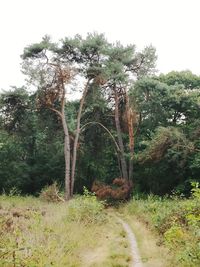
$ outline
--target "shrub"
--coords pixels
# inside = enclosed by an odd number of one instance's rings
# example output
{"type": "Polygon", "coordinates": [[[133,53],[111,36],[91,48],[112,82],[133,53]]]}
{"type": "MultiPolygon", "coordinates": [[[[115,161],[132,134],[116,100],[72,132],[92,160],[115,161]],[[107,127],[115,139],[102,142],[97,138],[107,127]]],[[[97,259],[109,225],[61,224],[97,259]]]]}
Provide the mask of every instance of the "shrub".
{"type": "Polygon", "coordinates": [[[95,182],[92,187],[92,192],[95,192],[96,196],[100,199],[105,200],[125,200],[129,198],[131,193],[132,187],[132,186],[131,182],[121,178],[115,178],[112,183],[112,185],[106,185],[99,182],[95,182]]]}
{"type": "Polygon", "coordinates": [[[98,201],[96,196],[94,195],[96,194],[90,193],[85,187],[84,191],[84,195],[83,196],[79,196],[69,201],[68,206],[68,220],[87,224],[88,223],[100,223],[105,222],[106,218],[104,211],[104,204],[102,201],[98,201]]]}
{"type": "Polygon", "coordinates": [[[130,203],[128,205],[128,213],[135,215],[141,219],[152,229],[159,233],[162,242],[164,242],[168,246],[172,253],[176,251],[174,258],[175,263],[171,266],[184,266],[193,267],[200,266],[200,254],[199,245],[200,231],[199,233],[200,225],[200,191],[198,184],[194,184],[192,191],[192,197],[189,199],[185,199],[176,197],[168,198],[159,198],[151,195],[146,199],[135,199],[130,203]]]}
{"type": "Polygon", "coordinates": [[[51,202],[60,202],[65,200],[59,195],[59,189],[57,184],[56,182],[51,185],[43,189],[41,193],[40,194],[40,199],[44,201],[51,202]]]}
{"type": "Polygon", "coordinates": [[[178,245],[180,246],[182,242],[183,242],[185,238],[185,234],[183,230],[180,226],[175,225],[171,226],[164,234],[164,237],[167,244],[171,246],[173,248],[174,246],[178,246],[178,245]]]}

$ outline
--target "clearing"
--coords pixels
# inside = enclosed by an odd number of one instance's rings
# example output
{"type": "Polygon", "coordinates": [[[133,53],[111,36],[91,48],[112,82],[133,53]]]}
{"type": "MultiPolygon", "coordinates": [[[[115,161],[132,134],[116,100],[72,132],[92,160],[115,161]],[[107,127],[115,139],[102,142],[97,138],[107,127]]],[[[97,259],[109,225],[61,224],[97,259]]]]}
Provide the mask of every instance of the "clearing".
{"type": "Polygon", "coordinates": [[[15,267],[19,266],[30,267],[40,267],[49,266],[60,267],[64,266],[73,267],[133,267],[161,267],[173,266],[168,264],[169,255],[166,250],[157,245],[158,241],[142,223],[133,217],[129,217],[112,209],[98,211],[96,200],[77,198],[67,205],[63,203],[56,204],[43,202],[38,199],[30,197],[12,197],[0,196],[0,266],[7,267],[15,267]],[[133,233],[134,232],[138,241],[139,253],[133,233]],[[141,256],[141,262],[140,260],[139,251],[141,256]]]}

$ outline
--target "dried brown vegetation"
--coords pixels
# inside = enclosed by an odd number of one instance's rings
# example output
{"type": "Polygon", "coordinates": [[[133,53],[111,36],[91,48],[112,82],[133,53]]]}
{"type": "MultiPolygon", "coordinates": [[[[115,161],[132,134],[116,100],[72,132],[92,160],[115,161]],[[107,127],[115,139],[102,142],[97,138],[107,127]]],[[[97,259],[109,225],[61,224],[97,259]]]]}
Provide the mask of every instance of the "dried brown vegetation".
{"type": "Polygon", "coordinates": [[[112,183],[112,185],[106,185],[97,181],[95,182],[94,183],[92,187],[92,192],[95,192],[96,196],[100,199],[107,200],[124,200],[129,199],[132,188],[132,184],[131,182],[121,178],[115,178],[112,183]]]}
{"type": "Polygon", "coordinates": [[[59,195],[59,189],[56,183],[53,183],[53,184],[49,186],[42,191],[40,195],[40,199],[48,202],[61,202],[65,200],[59,195]]]}

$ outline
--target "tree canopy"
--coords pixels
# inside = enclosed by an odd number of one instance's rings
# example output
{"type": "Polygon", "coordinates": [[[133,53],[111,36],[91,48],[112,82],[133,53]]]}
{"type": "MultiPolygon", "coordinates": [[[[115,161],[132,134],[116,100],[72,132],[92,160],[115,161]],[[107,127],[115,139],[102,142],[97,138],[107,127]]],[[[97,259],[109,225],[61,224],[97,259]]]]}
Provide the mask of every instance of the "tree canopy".
{"type": "Polygon", "coordinates": [[[83,185],[91,189],[94,182],[99,181],[106,184],[111,184],[115,178],[121,178],[132,184],[135,190],[165,194],[175,189],[187,192],[190,179],[199,180],[200,160],[200,144],[199,140],[200,132],[200,77],[188,71],[174,71],[167,74],[156,75],[156,52],[154,47],[148,46],[142,51],[137,51],[135,45],[124,46],[118,42],[114,44],[109,43],[103,34],[89,34],[84,38],[78,35],[73,38],[65,38],[58,43],[53,43],[49,37],[45,36],[40,43],[33,44],[26,47],[22,56],[22,70],[29,82],[35,89],[34,93],[29,93],[26,87],[16,88],[0,93],[0,190],[8,192],[14,187],[26,194],[37,194],[43,187],[56,181],[65,189],[66,199],[72,197],[74,192],[82,192],[83,185]],[[68,96],[74,92],[78,93],[80,100],[71,100],[68,96]]]}

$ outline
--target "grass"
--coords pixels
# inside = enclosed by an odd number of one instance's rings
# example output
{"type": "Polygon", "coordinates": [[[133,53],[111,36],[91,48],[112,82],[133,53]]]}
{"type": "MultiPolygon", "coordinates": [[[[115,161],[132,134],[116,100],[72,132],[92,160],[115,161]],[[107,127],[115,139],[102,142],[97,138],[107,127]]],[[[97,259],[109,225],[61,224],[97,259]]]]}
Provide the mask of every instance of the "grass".
{"type": "Polygon", "coordinates": [[[146,199],[134,199],[122,208],[121,211],[127,219],[134,230],[136,234],[144,263],[144,266],[150,266],[154,267],[161,266],[192,267],[196,267],[200,266],[200,205],[199,188],[193,191],[193,197],[190,199],[173,198],[173,199],[150,196],[146,199]]]}
{"type": "Polygon", "coordinates": [[[75,198],[68,203],[47,203],[36,198],[30,197],[19,197],[15,196],[9,197],[4,195],[0,197],[0,266],[5,267],[47,267],[51,266],[58,267],[66,266],[71,267],[105,267],[128,267],[130,260],[130,253],[128,244],[123,234],[122,227],[103,208],[102,204],[98,202],[94,196],[87,196],[75,198]]]}
{"type": "Polygon", "coordinates": [[[99,241],[99,246],[92,250],[86,250],[84,253],[85,265],[82,266],[99,267],[129,267],[130,265],[131,259],[130,254],[129,245],[127,241],[124,237],[121,236],[122,228],[121,224],[118,223],[113,221],[113,217],[109,215],[109,223],[106,228],[104,228],[101,234],[101,238],[99,241]]]}
{"type": "Polygon", "coordinates": [[[131,214],[131,215],[123,211],[123,216],[132,229],[135,235],[137,240],[138,246],[143,264],[144,267],[172,267],[171,263],[171,257],[167,248],[165,248],[162,244],[162,247],[159,243],[160,240],[158,236],[147,228],[146,225],[135,216],[131,214]]]}
{"type": "Polygon", "coordinates": [[[128,239],[127,235],[122,226],[115,217],[120,216],[129,223],[135,233],[144,267],[195,267],[200,266],[200,224],[200,212],[199,191],[195,190],[192,199],[167,199],[150,196],[146,199],[134,199],[116,210],[112,209],[105,209],[102,203],[98,201],[95,196],[88,193],[81,197],[76,197],[67,203],[48,203],[32,197],[6,196],[4,195],[0,196],[0,266],[5,267],[60,267],[64,266],[73,267],[129,267],[132,261],[128,239]]]}

